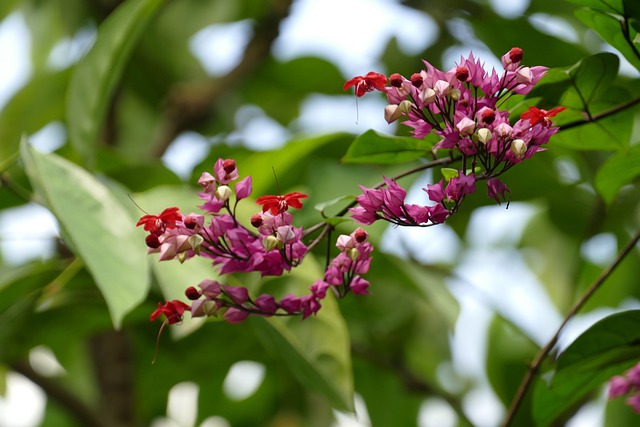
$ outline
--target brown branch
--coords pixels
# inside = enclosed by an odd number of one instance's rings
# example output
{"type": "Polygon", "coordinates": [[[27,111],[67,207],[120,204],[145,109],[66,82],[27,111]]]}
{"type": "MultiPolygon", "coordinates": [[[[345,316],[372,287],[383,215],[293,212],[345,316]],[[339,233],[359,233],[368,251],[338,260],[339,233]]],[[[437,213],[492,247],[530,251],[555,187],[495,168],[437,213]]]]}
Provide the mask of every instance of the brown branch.
{"type": "Polygon", "coordinates": [[[606,269],[599,276],[569,311],[551,339],[539,352],[530,366],[529,370],[523,379],[512,402],[507,415],[502,425],[506,427],[510,426],[530,386],[542,363],[550,353],[556,344],[562,331],[566,325],[587,302],[609,277],[622,261],[633,249],[640,239],[640,231],[631,240],[622,250],[611,265],[606,269]]]}
{"type": "Polygon", "coordinates": [[[640,103],[640,98],[636,98],[616,106],[610,109],[590,116],[584,119],[568,123],[559,127],[560,131],[565,130],[587,124],[597,121],[616,114],[627,109],[632,107],[640,103]]]}
{"type": "Polygon", "coordinates": [[[287,17],[293,0],[275,0],[264,18],[258,22],[253,36],[246,48],[242,61],[228,74],[218,79],[210,79],[203,83],[192,85],[181,85],[176,87],[168,95],[163,128],[155,147],[153,155],[160,158],[172,141],[177,137],[179,133],[209,118],[212,114],[216,103],[220,103],[229,92],[240,83],[270,56],[271,46],[279,34],[280,23],[287,17]]]}
{"type": "Polygon", "coordinates": [[[16,372],[24,376],[36,384],[45,392],[47,396],[55,401],[61,406],[67,409],[68,413],[76,419],[80,425],[88,427],[108,427],[111,425],[104,419],[92,408],[53,379],[42,376],[35,371],[27,362],[18,362],[10,364],[10,368],[16,372]]]}

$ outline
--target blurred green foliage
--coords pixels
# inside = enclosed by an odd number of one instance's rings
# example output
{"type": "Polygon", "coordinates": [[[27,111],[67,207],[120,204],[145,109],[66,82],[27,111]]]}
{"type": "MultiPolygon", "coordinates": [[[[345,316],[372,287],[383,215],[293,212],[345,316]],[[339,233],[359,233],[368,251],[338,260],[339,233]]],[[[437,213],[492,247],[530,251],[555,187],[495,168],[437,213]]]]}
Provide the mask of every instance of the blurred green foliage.
{"type": "MultiPolygon", "coordinates": [[[[430,263],[386,253],[380,247],[388,228],[379,223],[367,229],[376,248],[369,279],[373,296],[327,302],[317,318],[279,322],[258,318],[239,326],[213,320],[174,327],[159,341],[157,363],[151,365],[158,327],[147,320],[158,301],[181,297],[182,289],[216,273],[203,262],[157,264],[156,258],[145,258],[144,233],[133,226],[141,214],[126,195],[152,214],[174,204],[187,212],[197,210],[196,179],[219,158],[235,158],[241,174],[253,176],[254,196],[278,193],[272,170],[276,171],[281,191],[303,191],[311,196],[295,219],[307,228],[323,220],[314,206],[333,201],[319,210],[330,216],[349,204],[361,184],[368,186],[429,161],[435,140],[411,140],[405,127],[388,136],[372,130],[359,136],[341,132],[310,135],[296,123],[305,101],[317,94],[339,97],[346,78],[335,63],[308,55],[284,61],[274,57],[272,47],[297,1],[277,0],[6,0],[0,3],[0,19],[19,12],[30,30],[33,72],[29,80],[0,111],[0,209],[7,210],[33,201],[43,204],[56,216],[63,235],[52,260],[0,265],[0,383],[7,369],[19,372],[41,385],[48,398],[42,426],[139,426],[166,415],[169,390],[185,380],[199,385],[197,423],[211,416],[225,417],[232,426],[330,426],[335,418],[331,408],[352,411],[354,390],[365,400],[372,426],[415,425],[425,398],[440,397],[458,416],[458,425],[470,425],[479,419],[462,402],[486,378],[500,402],[507,407],[541,344],[526,334],[519,321],[479,298],[495,316],[484,338],[486,370],[473,377],[452,366],[452,338],[461,309],[450,284],[459,275],[458,266],[472,248],[467,227],[476,209],[493,203],[480,193],[470,197],[449,224],[462,243],[451,262],[430,263]],[[207,26],[248,20],[253,30],[240,62],[228,74],[210,77],[188,49],[191,37],[207,26]],[[231,137],[244,126],[237,113],[245,106],[256,106],[293,135],[285,146],[267,151],[249,149],[231,137]],[[196,132],[209,142],[206,154],[185,181],[160,160],[182,132],[196,132]],[[237,402],[224,393],[223,383],[231,365],[246,359],[264,364],[267,373],[256,394],[237,402]],[[86,56],[68,68],[56,69],[48,63],[54,47],[86,30],[97,36],[86,56]],[[62,123],[67,133],[64,145],[45,155],[29,145],[28,138],[51,122],[62,123]],[[29,353],[38,346],[51,348],[65,372],[51,379],[30,364],[29,353]],[[442,375],[447,366],[455,375],[442,375]]],[[[441,69],[451,68],[448,51],[472,47],[499,57],[515,45],[524,49],[526,64],[553,68],[526,101],[548,109],[561,104],[569,109],[556,119],[561,128],[546,151],[504,175],[515,201],[536,207],[517,242],[496,245],[519,252],[562,317],[604,268],[585,258],[581,249],[595,235],[610,234],[621,248],[640,227],[638,109],[640,79],[619,74],[619,57],[605,51],[605,42],[618,49],[634,68],[640,68],[638,37],[640,11],[634,1],[531,1],[521,15],[506,18],[486,0],[406,1],[401,4],[408,12],[432,17],[438,36],[420,54],[405,54],[395,37],[387,41],[378,62],[388,71],[408,76],[420,69],[422,57],[441,69]],[[560,21],[562,34],[549,34],[536,21],[560,21]]],[[[637,311],[617,315],[591,328],[558,358],[543,365],[545,378],[555,373],[549,387],[541,379],[528,394],[513,426],[544,426],[567,419],[593,397],[606,379],[640,359],[636,335],[613,344],[606,340],[628,329],[637,311]]],[[[638,251],[633,251],[584,310],[617,309],[640,297],[638,251]]],[[[304,292],[321,270],[325,247],[318,247],[296,273],[268,281],[265,285],[304,292]]],[[[638,422],[616,401],[607,407],[607,419],[620,426],[638,422]]],[[[337,231],[349,233],[356,225],[335,220],[337,231]]],[[[257,277],[232,277],[258,288],[257,277]]],[[[248,219],[255,209],[246,205],[241,215],[248,219]]],[[[417,175],[402,179],[408,187],[417,175]]]]}

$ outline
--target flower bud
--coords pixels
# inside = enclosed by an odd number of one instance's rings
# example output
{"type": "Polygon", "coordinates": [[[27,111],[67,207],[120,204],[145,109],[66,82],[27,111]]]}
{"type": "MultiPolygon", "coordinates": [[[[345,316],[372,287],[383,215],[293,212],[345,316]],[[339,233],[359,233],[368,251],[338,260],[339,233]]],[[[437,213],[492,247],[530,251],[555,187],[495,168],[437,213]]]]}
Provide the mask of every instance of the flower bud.
{"type": "Polygon", "coordinates": [[[410,79],[413,86],[417,88],[421,87],[421,86],[423,83],[423,78],[420,73],[414,73],[411,77],[410,79]]]}
{"type": "Polygon", "coordinates": [[[469,78],[469,70],[464,66],[458,66],[455,71],[455,75],[457,79],[461,82],[466,82],[469,78]]]}
{"type": "Polygon", "coordinates": [[[364,230],[361,228],[357,228],[352,234],[357,243],[363,243],[368,237],[368,233],[364,230]]]}
{"type": "Polygon", "coordinates": [[[185,290],[185,294],[189,300],[195,300],[199,299],[201,295],[200,291],[196,288],[192,286],[190,286],[185,290]]]}
{"type": "Polygon", "coordinates": [[[384,115],[385,121],[390,124],[402,117],[402,111],[400,111],[399,106],[394,104],[389,104],[391,105],[387,105],[384,109],[384,115]]]}
{"type": "Polygon", "coordinates": [[[461,95],[461,91],[458,89],[452,88],[449,92],[449,96],[450,96],[452,100],[457,101],[460,99],[461,95]]]}
{"type": "Polygon", "coordinates": [[[419,93],[419,97],[422,102],[426,104],[432,103],[435,101],[436,97],[436,92],[431,88],[427,88],[419,93]]]}
{"type": "Polygon", "coordinates": [[[483,144],[487,144],[491,139],[492,138],[492,134],[490,130],[486,128],[482,128],[478,130],[476,134],[477,136],[477,140],[483,144]]]}
{"type": "Polygon", "coordinates": [[[516,71],[516,79],[517,83],[522,84],[529,84],[532,82],[533,78],[533,74],[530,68],[528,67],[522,67],[516,71]]]}
{"type": "Polygon", "coordinates": [[[460,133],[461,136],[466,136],[471,135],[475,131],[476,123],[472,120],[466,117],[463,117],[456,125],[456,127],[460,133]]]}
{"type": "Polygon", "coordinates": [[[232,159],[227,159],[223,161],[223,167],[224,171],[228,174],[230,174],[236,170],[236,165],[234,160],[232,159]]]}
{"type": "Polygon", "coordinates": [[[202,304],[203,312],[208,316],[212,316],[217,317],[218,308],[219,308],[217,303],[215,301],[211,300],[207,300],[202,304]]]}
{"type": "Polygon", "coordinates": [[[263,223],[263,217],[261,213],[257,213],[253,215],[252,214],[250,221],[250,222],[255,228],[259,228],[263,223]]]}
{"type": "Polygon", "coordinates": [[[150,248],[155,249],[159,247],[160,247],[161,243],[160,243],[158,235],[154,234],[148,234],[145,239],[146,245],[150,248]]]}
{"type": "Polygon", "coordinates": [[[188,243],[196,255],[199,255],[200,251],[200,249],[204,240],[203,237],[198,234],[195,234],[188,237],[187,241],[188,243]]]}
{"type": "Polygon", "coordinates": [[[219,201],[224,203],[228,200],[232,193],[232,191],[229,187],[225,185],[222,185],[217,188],[215,192],[215,196],[219,201]]]}
{"type": "Polygon", "coordinates": [[[401,112],[405,114],[409,114],[411,112],[412,108],[413,105],[411,101],[407,100],[402,100],[404,101],[401,101],[398,107],[398,108],[401,112]]]}
{"type": "Polygon", "coordinates": [[[346,252],[347,257],[351,259],[353,261],[355,261],[359,258],[360,254],[359,250],[355,248],[351,248],[352,249],[348,249],[346,252]]]}
{"type": "Polygon", "coordinates": [[[525,142],[521,139],[516,139],[512,141],[511,150],[515,156],[519,159],[523,159],[525,155],[527,150],[527,146],[525,142]]]}
{"type": "Polygon", "coordinates": [[[393,87],[399,88],[401,87],[404,80],[402,76],[397,73],[393,74],[389,76],[390,85],[393,87]]]}
{"type": "Polygon", "coordinates": [[[448,82],[443,80],[439,80],[434,84],[433,91],[434,89],[436,95],[439,96],[445,96],[449,94],[450,87],[448,82]]]}
{"type": "Polygon", "coordinates": [[[274,236],[273,235],[269,235],[263,239],[263,245],[266,251],[268,252],[278,247],[279,243],[280,243],[278,239],[274,236]]]}

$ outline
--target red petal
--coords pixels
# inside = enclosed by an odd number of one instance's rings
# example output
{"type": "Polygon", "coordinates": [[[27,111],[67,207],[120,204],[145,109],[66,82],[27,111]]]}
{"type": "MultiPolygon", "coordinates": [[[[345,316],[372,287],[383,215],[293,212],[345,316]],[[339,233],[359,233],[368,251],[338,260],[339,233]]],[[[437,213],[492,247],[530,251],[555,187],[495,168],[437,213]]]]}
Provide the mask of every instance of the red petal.
{"type": "Polygon", "coordinates": [[[556,107],[551,110],[547,112],[546,117],[553,117],[565,110],[566,110],[566,107],[560,106],[561,107],[556,107]]]}
{"type": "Polygon", "coordinates": [[[357,76],[349,80],[344,84],[343,89],[344,90],[346,90],[357,84],[362,81],[364,81],[364,77],[362,76],[357,76]]]}

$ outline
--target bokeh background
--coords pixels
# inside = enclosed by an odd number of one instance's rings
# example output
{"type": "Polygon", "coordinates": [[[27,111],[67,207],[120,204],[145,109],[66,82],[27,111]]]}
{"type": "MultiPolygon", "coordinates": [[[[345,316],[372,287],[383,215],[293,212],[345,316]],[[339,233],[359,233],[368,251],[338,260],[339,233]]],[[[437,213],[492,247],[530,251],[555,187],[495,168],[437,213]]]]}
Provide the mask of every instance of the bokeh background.
{"type": "MultiPolygon", "coordinates": [[[[55,382],[89,406],[119,405],[134,414],[121,418],[133,425],[177,426],[417,426],[498,425],[531,357],[553,335],[567,307],[598,272],[612,261],[627,231],[637,220],[637,188],[626,188],[615,206],[606,207],[593,189],[593,177],[606,154],[575,150],[575,142],[562,141],[505,178],[514,195],[508,208],[496,206],[479,191],[447,225],[415,231],[377,225],[370,230],[377,247],[371,297],[346,301],[340,307],[351,337],[357,416],[336,412],[312,390],[301,386],[276,353],[268,351],[251,325],[184,325],[192,333],[162,337],[158,364],[150,366],[157,329],[145,320],[157,301],[176,293],[204,270],[175,276],[168,286],[157,271],[147,300],[126,318],[121,332],[111,332],[108,311],[84,268],[59,289],[51,287],[72,257],[59,239],[61,232],[54,217],[30,196],[30,185],[15,156],[22,134],[41,152],[53,152],[81,164],[81,159],[69,142],[67,98],[73,70],[95,40],[99,25],[121,5],[119,0],[4,0],[0,6],[0,173],[0,297],[9,302],[0,306],[0,392],[0,427],[78,425],[57,388],[47,389],[47,381],[55,382]],[[101,375],[116,375],[98,353],[112,343],[129,379],[119,403],[108,402],[101,375]],[[52,294],[32,307],[19,306],[23,296],[44,286],[52,294]]],[[[568,67],[590,54],[606,51],[620,55],[620,85],[633,88],[638,74],[620,54],[574,17],[575,3],[539,0],[406,0],[178,0],[166,2],[135,43],[111,98],[102,127],[93,171],[99,178],[121,187],[150,212],[178,203],[195,211],[194,182],[219,157],[235,157],[241,173],[270,179],[272,163],[308,141],[309,149],[277,172],[283,191],[297,189],[313,195],[300,217],[308,226],[321,220],[313,204],[358,192],[357,184],[369,185],[416,165],[344,165],[338,162],[355,136],[373,128],[384,133],[408,135],[407,129],[383,121],[384,98],[376,93],[357,99],[342,90],[345,80],[372,70],[408,76],[422,67],[421,58],[446,71],[471,51],[488,66],[500,69],[499,57],[515,45],[523,48],[527,66],[568,67]],[[243,159],[255,169],[243,170],[243,159]]],[[[613,280],[609,291],[566,328],[560,348],[597,320],[620,309],[637,307],[637,266],[627,265],[613,280]]],[[[604,391],[576,413],[567,414],[567,425],[577,427],[605,425],[604,391]]],[[[422,187],[439,179],[439,171],[429,171],[402,182],[412,188],[409,199],[424,202],[422,187]]],[[[266,193],[276,193],[275,182],[261,184],[266,193]]]]}

